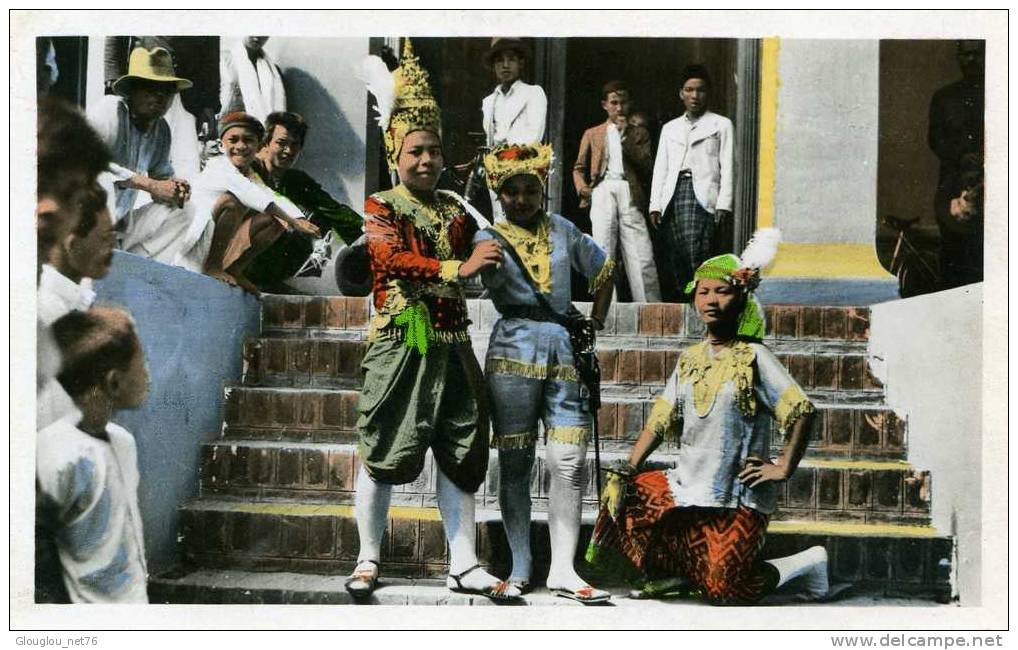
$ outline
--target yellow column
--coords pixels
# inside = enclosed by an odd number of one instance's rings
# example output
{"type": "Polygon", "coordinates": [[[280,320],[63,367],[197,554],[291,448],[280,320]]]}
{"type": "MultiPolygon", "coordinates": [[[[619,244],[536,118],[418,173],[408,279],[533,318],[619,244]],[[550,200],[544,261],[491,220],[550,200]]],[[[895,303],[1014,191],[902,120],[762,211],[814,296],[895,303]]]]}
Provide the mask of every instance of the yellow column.
{"type": "MultiPolygon", "coordinates": [[[[767,277],[886,279],[892,277],[878,262],[872,242],[860,243],[802,243],[782,241],[775,262],[763,272],[767,277]]],[[[762,38],[760,68],[759,134],[757,228],[776,227],[775,208],[776,158],[780,78],[780,58],[781,42],[779,37],[762,38]]],[[[785,240],[792,233],[784,232],[785,240]]]]}
{"type": "Polygon", "coordinates": [[[761,62],[759,116],[759,146],[757,228],[774,227],[774,199],[776,143],[779,73],[779,57],[780,41],[778,37],[762,38],[761,53],[761,62]]]}

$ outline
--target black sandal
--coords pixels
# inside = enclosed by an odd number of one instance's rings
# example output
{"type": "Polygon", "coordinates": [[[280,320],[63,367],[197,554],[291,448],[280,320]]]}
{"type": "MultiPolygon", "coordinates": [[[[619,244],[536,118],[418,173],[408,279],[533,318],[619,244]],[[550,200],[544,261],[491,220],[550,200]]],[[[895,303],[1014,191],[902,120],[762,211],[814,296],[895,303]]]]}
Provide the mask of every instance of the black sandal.
{"type": "Polygon", "coordinates": [[[464,587],[462,583],[462,578],[474,571],[482,568],[479,563],[458,574],[449,574],[447,580],[447,588],[454,592],[458,593],[482,595],[497,601],[509,601],[519,599],[521,595],[520,593],[512,594],[508,590],[520,591],[506,581],[499,581],[487,588],[483,588],[479,589],[475,588],[464,587]],[[456,584],[450,584],[451,581],[456,584]]]}
{"type": "Polygon", "coordinates": [[[380,573],[380,566],[378,562],[374,560],[366,560],[358,563],[358,567],[366,563],[370,563],[375,565],[376,569],[374,573],[367,571],[357,571],[356,566],[352,575],[345,581],[344,585],[349,594],[356,599],[361,599],[369,597],[377,587],[378,583],[378,577],[380,573]]]}

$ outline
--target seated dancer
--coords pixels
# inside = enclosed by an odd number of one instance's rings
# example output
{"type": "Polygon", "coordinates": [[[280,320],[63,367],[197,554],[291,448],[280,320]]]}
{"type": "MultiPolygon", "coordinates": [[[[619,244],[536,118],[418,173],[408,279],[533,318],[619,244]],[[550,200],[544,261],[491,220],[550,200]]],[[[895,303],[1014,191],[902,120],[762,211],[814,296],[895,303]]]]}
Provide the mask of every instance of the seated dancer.
{"type": "Polygon", "coordinates": [[[581,233],[569,220],[543,210],[545,185],[552,156],[550,145],[502,145],[487,155],[484,161],[489,186],[497,195],[507,219],[474,236],[475,244],[497,241],[503,245],[503,266],[485,270],[481,276],[501,317],[492,330],[486,361],[486,377],[492,400],[494,432],[491,445],[499,450],[500,480],[499,501],[514,562],[509,582],[526,592],[530,586],[532,559],[530,545],[531,508],[530,487],[538,434],[538,420],[542,420],[547,438],[545,460],[550,476],[548,523],[551,545],[551,566],[546,585],[554,594],[586,603],[608,601],[610,593],[590,587],[576,572],[573,563],[579,536],[583,475],[592,416],[588,401],[581,393],[568,331],[548,314],[548,307],[563,315],[571,304],[571,269],[587,277],[595,299],[591,317],[599,330],[611,301],[614,263],[590,237],[581,233]],[[536,290],[545,297],[547,308],[538,301],[536,290]],[[525,269],[507,250],[514,249],[525,269]]]}
{"type": "Polygon", "coordinates": [[[625,465],[610,473],[587,558],[594,565],[616,570],[631,579],[647,579],[642,596],[698,593],[713,603],[753,603],[794,577],[804,576],[805,597],[819,598],[828,594],[827,553],[820,545],[786,558],[763,561],[760,555],[770,514],[776,509],[777,483],[791,477],[805,451],[814,406],[772,352],[761,343],[765,328],[762,309],[752,293],[759,282],[759,271],[772,259],[780,234],[773,229],[759,231],[740,259],[731,253],[714,257],[702,263],[685,289],[707,327],[706,340],[684,350],[625,465]],[[681,444],[674,470],[640,472],[640,465],[662,440],[677,438],[681,444]],[[769,461],[771,416],[789,437],[777,462],[769,461]]]}
{"type": "Polygon", "coordinates": [[[309,237],[319,237],[320,231],[292,202],[268,188],[253,170],[253,164],[264,133],[261,123],[245,113],[235,112],[222,117],[219,129],[223,155],[209,160],[193,189],[194,216],[177,263],[204,273],[257,295],[261,292],[246,276],[245,269],[284,232],[295,231],[309,237]]]}
{"type": "Polygon", "coordinates": [[[359,457],[363,465],[356,482],[355,511],[360,542],[358,564],[345,586],[354,598],[366,598],[377,586],[381,543],[387,522],[392,486],[408,483],[419,477],[429,448],[437,466],[437,500],[449,546],[450,572],[446,583],[451,590],[503,600],[518,597],[521,592],[483,570],[477,561],[474,494],[485,478],[488,456],[488,421],[482,375],[470,343],[466,304],[460,281],[502,261],[499,246],[492,241],[480,244],[466,257],[478,226],[456,194],[435,190],[443,165],[439,107],[432,96],[427,77],[407,39],[400,68],[390,74],[381,60],[371,56],[365,65],[368,87],[378,102],[389,168],[397,171],[400,182],[394,189],[370,195],[365,204],[366,241],[373,277],[375,314],[369,332],[370,345],[363,361],[364,381],[358,404],[359,457]]]}
{"type": "Polygon", "coordinates": [[[361,215],[348,206],[338,202],[308,174],[294,167],[304,147],[309,126],[300,114],[289,112],[273,112],[266,120],[262,145],[252,165],[254,171],[266,186],[293,202],[326,236],[315,241],[300,232],[292,231],[283,234],[247,268],[246,277],[259,286],[271,285],[296,276],[320,276],[323,268],[330,258],[332,234],[348,245],[361,236],[363,221],[361,215]]]}

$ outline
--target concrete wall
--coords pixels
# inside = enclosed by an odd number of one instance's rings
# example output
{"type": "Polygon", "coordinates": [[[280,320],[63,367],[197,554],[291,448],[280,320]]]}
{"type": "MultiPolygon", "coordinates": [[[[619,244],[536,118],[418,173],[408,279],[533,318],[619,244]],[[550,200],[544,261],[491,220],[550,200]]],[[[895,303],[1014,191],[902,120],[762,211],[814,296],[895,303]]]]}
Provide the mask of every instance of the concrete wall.
{"type": "Polygon", "coordinates": [[[260,302],[236,289],[202,275],[117,251],[110,275],[95,284],[99,303],[123,306],[133,314],[145,352],[151,379],[150,396],[140,409],[115,413],[113,420],[132,432],[137,440],[141,480],[139,495],[150,574],[172,567],[176,563],[177,507],[197,495],[200,442],[216,439],[221,432],[223,387],[240,379],[242,342],[245,336],[259,331],[260,302]]]}
{"type": "Polygon", "coordinates": [[[873,244],[875,228],[878,129],[879,42],[875,40],[783,40],[780,45],[779,60],[778,121],[776,134],[775,221],[787,242],[844,242],[873,244]]]}
{"type": "Polygon", "coordinates": [[[365,133],[367,102],[366,86],[354,74],[368,51],[368,38],[307,38],[275,37],[266,42],[265,49],[275,57],[282,70],[287,93],[288,108],[303,115],[310,124],[309,138],[297,166],[310,174],[338,200],[360,211],[364,201],[365,153],[365,133]]]}
{"type": "Polygon", "coordinates": [[[932,523],[942,533],[954,535],[957,544],[956,585],[963,605],[979,605],[981,577],[982,393],[982,283],[957,289],[871,306],[870,352],[876,357],[875,373],[885,382],[887,403],[899,414],[908,417],[908,457],[913,466],[932,473],[932,523]]]}

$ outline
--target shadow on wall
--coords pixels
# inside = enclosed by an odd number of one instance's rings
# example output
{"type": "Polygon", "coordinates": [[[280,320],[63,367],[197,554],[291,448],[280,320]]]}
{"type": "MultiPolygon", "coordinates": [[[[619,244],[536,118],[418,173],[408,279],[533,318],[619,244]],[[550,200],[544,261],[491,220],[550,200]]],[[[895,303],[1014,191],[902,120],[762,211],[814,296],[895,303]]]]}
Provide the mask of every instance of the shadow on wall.
{"type": "Polygon", "coordinates": [[[363,197],[349,197],[344,181],[360,178],[364,173],[363,139],[359,129],[355,130],[348,121],[343,111],[329,90],[322,85],[315,76],[299,68],[290,67],[284,70],[283,75],[290,110],[300,113],[310,124],[308,140],[298,165],[315,179],[337,200],[359,210],[363,197]]]}
{"type": "Polygon", "coordinates": [[[115,412],[113,420],[130,430],[137,442],[140,476],[139,501],[142,514],[149,571],[153,574],[177,564],[177,507],[197,495],[200,444],[220,437],[224,386],[239,381],[242,363],[242,341],[259,330],[260,302],[211,278],[116,250],[110,275],[96,283],[97,303],[120,306],[132,312],[150,371],[150,396],[139,410],[115,412]]]}

